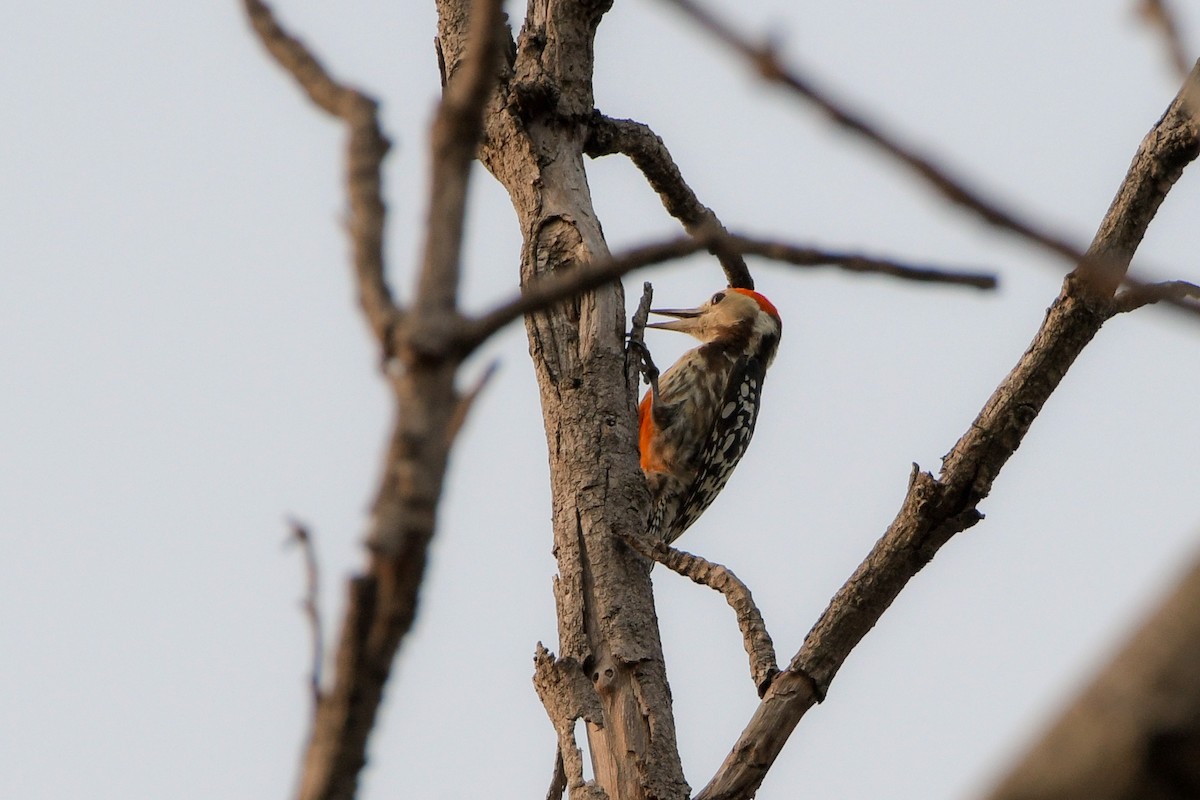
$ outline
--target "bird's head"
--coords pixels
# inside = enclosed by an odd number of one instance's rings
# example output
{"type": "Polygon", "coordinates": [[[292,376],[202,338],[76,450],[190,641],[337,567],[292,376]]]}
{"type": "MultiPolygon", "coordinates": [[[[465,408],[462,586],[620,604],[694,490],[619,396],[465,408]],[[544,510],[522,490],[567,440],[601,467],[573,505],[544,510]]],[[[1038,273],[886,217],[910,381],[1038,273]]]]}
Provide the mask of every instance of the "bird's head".
{"type": "Polygon", "coordinates": [[[781,334],[781,319],[775,306],[761,294],[750,289],[730,288],[716,292],[704,305],[691,309],[654,309],[651,313],[675,318],[669,321],[647,324],[648,328],[671,330],[686,333],[706,343],[726,340],[737,343],[749,353],[756,353],[768,363],[773,359],[781,334]]]}

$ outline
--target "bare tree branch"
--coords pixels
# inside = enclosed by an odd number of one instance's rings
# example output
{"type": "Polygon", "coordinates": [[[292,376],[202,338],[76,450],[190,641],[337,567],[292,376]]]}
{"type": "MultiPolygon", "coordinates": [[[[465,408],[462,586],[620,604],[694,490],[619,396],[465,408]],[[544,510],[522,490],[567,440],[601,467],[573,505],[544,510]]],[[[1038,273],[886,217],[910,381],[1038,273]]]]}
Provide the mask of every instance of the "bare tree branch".
{"type": "Polygon", "coordinates": [[[611,119],[595,111],[588,132],[585,153],[593,158],[618,153],[628,156],[659,195],[667,211],[682,223],[686,231],[695,235],[712,230],[719,234],[708,250],[719,259],[731,287],[754,289],[754,281],[741,254],[722,246],[721,236],[727,236],[728,232],[712,210],[702,204],[685,181],[661,138],[646,125],[632,120],[611,119]]]}
{"type": "Polygon", "coordinates": [[[1189,50],[1185,45],[1176,12],[1169,0],[1140,0],[1137,7],[1137,12],[1144,22],[1161,36],[1172,68],[1182,79],[1188,73],[1190,66],[1189,50]]]}
{"type": "Polygon", "coordinates": [[[350,131],[347,175],[351,214],[350,230],[360,297],[366,316],[389,364],[387,372],[397,404],[397,417],[367,536],[370,552],[367,570],[349,581],[350,594],[337,652],[334,685],[318,701],[299,786],[300,800],[349,800],[355,795],[368,741],[398,647],[413,621],[429,543],[432,539],[452,435],[465,412],[453,385],[460,361],[454,357],[452,334],[460,322],[456,305],[463,213],[468,172],[478,144],[483,107],[493,85],[501,24],[500,0],[475,0],[470,8],[469,50],[459,74],[450,78],[434,124],[430,221],[412,314],[401,316],[385,283],[382,245],[385,211],[380,191],[380,164],[388,146],[378,129],[374,101],[335,82],[300,42],[285,32],[261,0],[244,0],[246,13],[267,49],[322,109],[343,119],[350,131]]]}
{"type": "Polygon", "coordinates": [[[455,316],[467,188],[470,169],[475,158],[483,123],[483,109],[494,87],[500,49],[500,36],[503,17],[502,2],[472,2],[469,39],[471,51],[454,75],[449,76],[433,126],[431,141],[431,193],[426,227],[426,238],[414,309],[415,314],[431,316],[424,324],[434,326],[440,340],[447,339],[443,325],[455,316]]]}
{"type": "MultiPolygon", "coordinates": [[[[848,656],[910,580],[953,535],[977,523],[982,517],[976,506],[988,495],[998,474],[1020,444],[1034,419],[1077,357],[1111,315],[1113,300],[1097,293],[1103,285],[1077,272],[1070,274],[1027,351],[995,391],[974,422],[945,457],[939,478],[914,466],[901,510],[882,538],[832,600],[785,671],[777,677],[718,772],[697,797],[709,800],[752,797],[799,719],[818,700],[848,656]]],[[[1159,205],[1187,165],[1200,153],[1200,105],[1192,101],[1200,90],[1200,68],[1198,64],[1163,117],[1145,137],[1089,251],[1089,256],[1127,267],[1159,205]]]]}
{"type": "Polygon", "coordinates": [[[720,593],[734,611],[749,660],[752,679],[760,697],[766,692],[774,677],[779,673],[773,642],[767,630],[760,611],[754,602],[749,588],[730,570],[722,565],[710,562],[700,557],[672,547],[661,541],[650,544],[631,534],[622,538],[629,546],[645,558],[661,564],[679,574],[720,593]]]}
{"type": "Polygon", "coordinates": [[[1128,800],[1134,798],[1161,800],[1191,800],[1200,796],[1200,671],[1200,560],[1194,560],[1187,574],[1104,669],[988,796],[989,800],[1128,800]]]}
{"type": "Polygon", "coordinates": [[[324,657],[324,641],[319,599],[319,567],[311,535],[306,526],[292,518],[289,522],[292,534],[289,541],[296,544],[301,548],[304,560],[306,584],[302,607],[310,626],[312,654],[311,658],[310,687],[315,711],[322,698],[322,669],[324,657]]]}
{"type": "MultiPolygon", "coordinates": [[[[748,59],[765,80],[779,83],[818,108],[835,123],[859,135],[907,167],[948,200],[974,213],[990,225],[1012,232],[1069,261],[1098,284],[1096,290],[1099,295],[1106,295],[1122,281],[1133,287],[1145,285],[1144,281],[1128,273],[1128,264],[1092,249],[1085,253],[1064,237],[1039,227],[966,183],[881,128],[837,101],[794,67],[785,67],[769,42],[758,44],[736,32],[733,27],[694,0],[664,0],[679,8],[714,36],[748,59]]],[[[1200,316],[1200,307],[1165,297],[1166,302],[1200,316]]]]}
{"type": "Polygon", "coordinates": [[[1147,305],[1165,301],[1173,301],[1181,304],[1186,298],[1200,299],[1200,286],[1184,281],[1177,280],[1153,284],[1143,284],[1123,290],[1115,296],[1112,310],[1114,314],[1132,311],[1147,305]]]}
{"type": "Polygon", "coordinates": [[[809,78],[800,74],[796,69],[784,67],[770,43],[757,44],[736,32],[732,26],[694,0],[664,0],[679,8],[708,32],[747,58],[764,79],[783,85],[818,108],[836,124],[861,136],[909,168],[949,201],[971,211],[990,225],[1017,233],[1077,265],[1084,260],[1084,252],[1077,246],[1021,217],[1017,212],[1006,209],[998,202],[953,176],[947,171],[862,116],[836,101],[809,78]]]}
{"type": "Polygon", "coordinates": [[[756,239],[735,235],[727,238],[727,246],[747,255],[753,255],[797,266],[833,266],[850,272],[878,274],[909,281],[944,284],[987,290],[994,289],[998,282],[994,273],[950,270],[946,268],[916,264],[846,252],[834,252],[773,241],[756,239]]]}
{"type": "Polygon", "coordinates": [[[390,145],[378,126],[375,101],[364,94],[335,81],[302,42],[288,34],[276,21],[269,6],[259,0],[244,0],[244,6],[254,29],[270,54],[296,80],[312,101],[328,113],[343,120],[348,128],[346,175],[350,211],[349,226],[360,304],[377,340],[384,345],[400,315],[385,281],[383,242],[386,211],[381,192],[381,165],[390,145]]]}
{"type": "Polygon", "coordinates": [[[499,369],[499,360],[491,361],[478,378],[473,386],[458,399],[447,432],[447,441],[453,443],[475,402],[499,369]]]}
{"type": "Polygon", "coordinates": [[[518,296],[502,303],[491,311],[464,324],[460,333],[460,348],[465,352],[472,350],[505,325],[523,316],[604,285],[636,269],[689,256],[717,245],[725,251],[757,255],[796,266],[815,267],[833,266],[853,272],[881,274],[912,281],[938,283],[984,289],[995,288],[997,281],[993,274],[974,272],[959,272],[871,257],[853,253],[833,252],[705,230],[692,237],[681,237],[637,247],[617,256],[595,261],[572,270],[542,278],[526,287],[518,296]]]}

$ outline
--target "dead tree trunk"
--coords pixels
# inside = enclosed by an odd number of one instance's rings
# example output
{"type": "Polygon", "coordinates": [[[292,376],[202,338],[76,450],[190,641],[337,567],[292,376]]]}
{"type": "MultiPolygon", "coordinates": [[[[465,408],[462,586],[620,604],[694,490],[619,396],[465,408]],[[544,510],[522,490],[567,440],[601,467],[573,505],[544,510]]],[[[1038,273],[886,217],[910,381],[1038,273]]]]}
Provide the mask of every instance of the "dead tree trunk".
{"type": "MultiPolygon", "coordinates": [[[[539,686],[560,738],[569,784],[578,789],[582,779],[570,734],[574,717],[585,717],[596,783],[612,799],[687,797],[688,792],[677,752],[671,706],[647,562],[622,545],[618,533],[640,531],[645,519],[646,492],[635,446],[635,388],[627,383],[624,346],[624,298],[620,282],[611,283],[581,297],[526,316],[527,333],[540,389],[549,454],[553,499],[554,546],[559,570],[555,585],[559,624],[559,658],[539,658],[539,686]],[[588,680],[549,680],[551,670],[581,676],[588,680]]],[[[592,203],[583,162],[587,120],[592,116],[593,36],[607,4],[534,0],[486,114],[481,161],[509,192],[522,230],[521,285],[541,276],[575,268],[609,254],[592,203]]],[[[439,43],[446,77],[451,76],[463,57],[467,4],[461,0],[439,1],[439,43]]]]}

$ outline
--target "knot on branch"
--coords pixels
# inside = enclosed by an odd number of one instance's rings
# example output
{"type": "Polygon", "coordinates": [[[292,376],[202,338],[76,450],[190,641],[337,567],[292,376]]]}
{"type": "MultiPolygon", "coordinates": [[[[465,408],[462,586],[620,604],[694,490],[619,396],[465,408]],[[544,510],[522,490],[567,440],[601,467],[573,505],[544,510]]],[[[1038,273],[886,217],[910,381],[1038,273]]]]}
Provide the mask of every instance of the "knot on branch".
{"type": "Polygon", "coordinates": [[[523,121],[527,122],[533,119],[551,114],[556,110],[561,93],[558,87],[548,80],[541,78],[532,80],[514,81],[510,88],[506,101],[506,106],[509,111],[523,121]]]}
{"type": "Polygon", "coordinates": [[[415,309],[411,312],[397,317],[390,325],[387,352],[399,359],[406,369],[435,367],[450,362],[460,362],[471,348],[466,342],[467,323],[464,317],[452,309],[425,314],[415,309]]]}

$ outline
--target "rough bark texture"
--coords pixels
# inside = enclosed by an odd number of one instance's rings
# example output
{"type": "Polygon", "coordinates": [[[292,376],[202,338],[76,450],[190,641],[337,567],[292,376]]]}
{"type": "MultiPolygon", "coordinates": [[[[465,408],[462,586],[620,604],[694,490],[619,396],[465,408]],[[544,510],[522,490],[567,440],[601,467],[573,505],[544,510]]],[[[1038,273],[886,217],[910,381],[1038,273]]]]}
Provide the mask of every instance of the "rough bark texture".
{"type": "Polygon", "coordinates": [[[1192,800],[1200,796],[1200,565],[1197,559],[1187,575],[1120,652],[988,798],[992,800],[1192,800]]]}
{"type": "MultiPolygon", "coordinates": [[[[595,692],[602,719],[587,725],[596,786],[613,799],[686,797],[688,791],[678,758],[671,708],[647,563],[622,544],[619,532],[642,530],[647,499],[636,451],[635,414],[626,375],[624,347],[624,299],[620,284],[614,283],[526,317],[529,345],[540,387],[551,469],[555,552],[560,569],[556,581],[561,662],[578,665],[589,680],[560,683],[577,691],[595,692]]],[[[575,269],[609,254],[593,208],[584,169],[583,146],[592,112],[593,35],[608,4],[552,0],[531,0],[523,28],[487,113],[480,159],[509,192],[522,230],[521,285],[545,275],[575,269]]],[[[462,61],[466,11],[462,0],[439,0],[439,42],[447,76],[452,78],[462,61]]],[[[591,698],[576,698],[573,703],[556,702],[546,709],[554,717],[564,708],[592,708],[591,698]]],[[[568,721],[553,719],[557,730],[568,721]]]]}

